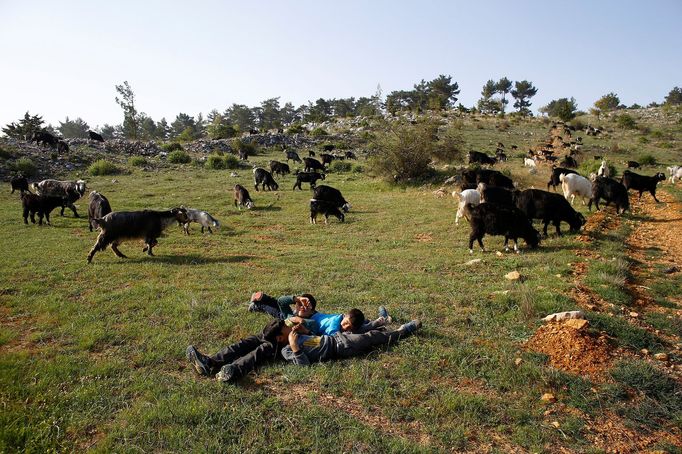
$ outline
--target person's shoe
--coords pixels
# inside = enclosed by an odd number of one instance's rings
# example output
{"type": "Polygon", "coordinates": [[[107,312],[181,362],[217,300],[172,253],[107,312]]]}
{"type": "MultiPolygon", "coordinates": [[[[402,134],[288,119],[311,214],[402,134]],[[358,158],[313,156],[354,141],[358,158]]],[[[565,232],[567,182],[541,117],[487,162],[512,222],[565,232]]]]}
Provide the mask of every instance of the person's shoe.
{"type": "Polygon", "coordinates": [[[422,327],[422,322],[419,320],[413,320],[400,326],[399,330],[403,332],[405,334],[412,334],[418,330],[422,327]]]}
{"type": "Polygon", "coordinates": [[[235,373],[235,368],[230,364],[225,364],[216,375],[216,380],[223,382],[229,382],[233,380],[235,373]]]}
{"type": "Polygon", "coordinates": [[[393,322],[392,318],[389,314],[386,308],[382,305],[383,306],[380,306],[378,311],[379,317],[383,318],[386,324],[389,324],[393,322]]]}
{"type": "Polygon", "coordinates": [[[208,376],[211,372],[210,359],[205,355],[198,351],[194,346],[190,345],[186,350],[186,354],[187,358],[199,375],[208,376]]]}
{"type": "Polygon", "coordinates": [[[262,298],[264,294],[264,292],[260,291],[256,291],[258,292],[254,292],[251,296],[251,302],[259,302],[262,298]]]}

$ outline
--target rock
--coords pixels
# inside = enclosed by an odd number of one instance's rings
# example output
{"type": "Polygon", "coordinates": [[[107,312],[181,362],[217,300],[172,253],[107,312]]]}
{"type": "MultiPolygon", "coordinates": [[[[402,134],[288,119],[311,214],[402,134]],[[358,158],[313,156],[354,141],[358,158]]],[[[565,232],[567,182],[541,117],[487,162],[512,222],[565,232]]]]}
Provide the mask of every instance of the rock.
{"type": "Polygon", "coordinates": [[[545,402],[556,402],[556,398],[554,394],[550,393],[546,393],[542,395],[541,400],[545,402]]]}
{"type": "Polygon", "coordinates": [[[644,348],[639,351],[644,355],[648,355],[649,353],[648,349],[644,348]]]}
{"type": "Polygon", "coordinates": [[[472,259],[464,264],[464,266],[469,266],[477,264],[483,261],[481,260],[483,259],[472,259]]]}
{"type": "Polygon", "coordinates": [[[564,322],[564,325],[568,326],[577,330],[581,330],[583,329],[589,325],[589,321],[584,319],[569,319],[564,322]]]}
{"type": "Polygon", "coordinates": [[[658,360],[659,361],[668,361],[669,358],[667,354],[665,353],[657,353],[655,354],[654,355],[654,359],[658,360]]]}
{"type": "Polygon", "coordinates": [[[231,172],[230,175],[230,177],[238,177],[239,175],[235,172],[231,172]]]}
{"type": "Polygon", "coordinates": [[[117,179],[112,179],[111,182],[113,184],[115,184],[119,182],[117,179]]]}
{"type": "Polygon", "coordinates": [[[671,266],[673,267],[666,268],[664,271],[665,274],[671,274],[676,272],[679,271],[679,268],[675,266],[671,266]]]}
{"type": "Polygon", "coordinates": [[[639,313],[635,312],[631,312],[630,311],[629,316],[633,318],[637,318],[639,317],[639,313]]]}
{"type": "Polygon", "coordinates": [[[496,251],[496,255],[499,257],[502,257],[503,256],[502,252],[498,251],[496,251]]]}
{"type": "Polygon", "coordinates": [[[457,176],[452,176],[448,178],[444,181],[444,184],[453,184],[457,183],[458,179],[457,176]]]}
{"type": "Polygon", "coordinates": [[[517,281],[521,280],[521,276],[519,272],[517,271],[513,271],[508,273],[504,276],[506,280],[517,281]]]}
{"type": "Polygon", "coordinates": [[[565,312],[553,313],[541,319],[546,322],[555,321],[562,321],[572,319],[583,319],[586,317],[582,311],[567,311],[565,312]]]}
{"type": "Polygon", "coordinates": [[[560,423],[558,421],[554,421],[550,424],[554,427],[558,429],[560,428],[560,423]]]}
{"type": "Polygon", "coordinates": [[[514,362],[516,366],[518,366],[523,362],[522,358],[518,357],[517,357],[514,362]]]}

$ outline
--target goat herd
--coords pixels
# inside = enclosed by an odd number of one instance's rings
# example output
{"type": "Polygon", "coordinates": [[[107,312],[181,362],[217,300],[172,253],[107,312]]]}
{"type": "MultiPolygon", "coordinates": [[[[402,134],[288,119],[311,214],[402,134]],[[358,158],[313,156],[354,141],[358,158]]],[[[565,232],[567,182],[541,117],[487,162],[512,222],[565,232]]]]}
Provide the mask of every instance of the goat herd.
{"type": "MultiPolygon", "coordinates": [[[[572,232],[577,232],[586,221],[582,214],[573,209],[572,205],[576,195],[581,197],[584,205],[587,199],[590,212],[593,202],[598,210],[600,200],[606,201],[606,206],[614,203],[617,215],[629,209],[628,189],[638,191],[640,199],[643,192],[649,191],[657,203],[656,192],[657,183],[666,179],[665,175],[659,172],[652,176],[643,176],[626,169],[620,181],[610,178],[607,163],[603,160],[597,174],[591,174],[589,179],[568,168],[553,167],[547,186],[547,191],[538,189],[517,190],[512,180],[499,171],[487,169],[464,170],[458,178],[463,191],[452,194],[460,199],[455,221],[457,225],[463,215],[470,223],[469,251],[473,254],[473,244],[475,240],[484,249],[482,239],[485,234],[505,236],[504,247],[507,252],[509,239],[514,240],[514,250],[518,252],[517,238],[522,238],[533,249],[540,243],[540,233],[532,227],[532,219],[541,219],[544,225],[543,232],[546,237],[549,222],[555,226],[557,234],[561,236],[560,223],[567,222],[572,232]],[[555,190],[560,185],[564,196],[548,191],[551,185],[555,190]]],[[[682,166],[669,167],[671,184],[678,178],[682,178],[682,166]]]]}

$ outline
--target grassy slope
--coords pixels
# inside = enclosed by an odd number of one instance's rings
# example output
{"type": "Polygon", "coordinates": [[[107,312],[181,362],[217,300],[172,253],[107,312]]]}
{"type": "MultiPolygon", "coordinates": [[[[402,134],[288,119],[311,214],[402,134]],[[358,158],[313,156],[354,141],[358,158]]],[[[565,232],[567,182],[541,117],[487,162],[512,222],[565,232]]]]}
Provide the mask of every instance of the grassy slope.
{"type": "MultiPolygon", "coordinates": [[[[326,183],[341,189],[354,206],[345,224],[308,225],[307,212],[308,191],[291,192],[292,176],[284,179],[279,193],[254,193],[257,210],[240,212],[232,207],[229,188],[236,182],[252,187],[248,170],[231,179],[228,171],[205,171],[186,166],[157,173],[136,171],[130,176],[91,178],[88,186],[106,194],[115,209],[166,208],[181,204],[208,210],[224,224],[221,233],[201,236],[195,224],[189,238],[173,227],[160,239],[156,259],[143,256],[140,243],[127,243],[120,249],[131,258],[121,261],[109,251],[97,254],[90,266],[84,260],[95,239],[83,219],[53,216],[53,227],[23,226],[16,194],[0,193],[0,230],[2,331],[0,335],[0,450],[77,449],[92,446],[103,451],[146,450],[258,452],[273,448],[306,451],[413,451],[448,448],[471,449],[486,445],[491,435],[496,446],[541,450],[557,444],[576,447],[584,442],[580,418],[562,421],[566,437],[545,423],[539,395],[551,389],[571,404],[598,412],[584,393],[594,384],[546,368],[541,357],[519,352],[520,343],[534,331],[540,315],[576,307],[566,295],[571,283],[569,263],[579,260],[572,250],[582,247],[572,236],[550,237],[539,250],[515,254],[474,253],[483,263],[468,266],[467,225],[454,226],[454,199],[436,199],[428,188],[393,188],[361,174],[331,174],[326,183]],[[373,317],[379,304],[385,304],[398,320],[423,319],[424,332],[382,354],[303,369],[275,363],[235,387],[196,378],[185,363],[184,348],[191,343],[208,353],[261,328],[267,317],[246,312],[245,300],[257,288],[275,295],[311,290],[325,311],[342,311],[355,305],[373,317]],[[385,437],[389,430],[362,417],[373,414],[396,426],[397,436],[385,437]],[[361,417],[324,402],[323,395],[339,402],[348,401],[361,417]],[[501,277],[515,269],[528,278],[521,284],[512,284],[501,277]],[[292,389],[301,390],[294,404],[288,400],[292,389]],[[518,355],[526,359],[518,368],[513,362],[518,355]]],[[[548,127],[539,123],[515,125],[501,133],[485,120],[481,129],[466,123],[464,133],[471,148],[489,151],[498,140],[524,148],[545,136],[548,127]]],[[[532,179],[521,169],[519,158],[506,166],[527,185],[545,186],[546,171],[532,179]]],[[[635,143],[636,133],[616,133],[619,143],[635,143]]],[[[589,147],[609,147],[610,139],[586,139],[589,147]]],[[[489,250],[499,250],[501,238],[485,237],[489,250]]],[[[279,152],[256,158],[263,162],[279,152]]]]}

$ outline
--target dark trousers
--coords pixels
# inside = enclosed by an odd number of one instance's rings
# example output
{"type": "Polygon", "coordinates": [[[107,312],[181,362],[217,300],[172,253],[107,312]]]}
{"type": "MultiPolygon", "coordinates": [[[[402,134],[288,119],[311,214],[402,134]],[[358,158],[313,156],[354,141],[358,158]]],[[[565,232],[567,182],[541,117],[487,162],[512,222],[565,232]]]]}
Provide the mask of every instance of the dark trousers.
{"type": "Polygon", "coordinates": [[[372,330],[365,333],[354,334],[341,332],[334,335],[333,337],[336,342],[336,358],[347,358],[359,355],[372,349],[373,347],[381,345],[390,345],[410,335],[399,330],[387,331],[372,330]]]}
{"type": "Polygon", "coordinates": [[[277,351],[276,346],[264,339],[262,335],[250,336],[226,347],[211,357],[212,369],[212,373],[217,373],[221,367],[227,364],[231,364],[235,370],[234,378],[238,378],[247,374],[265,361],[275,358],[277,351]]]}

